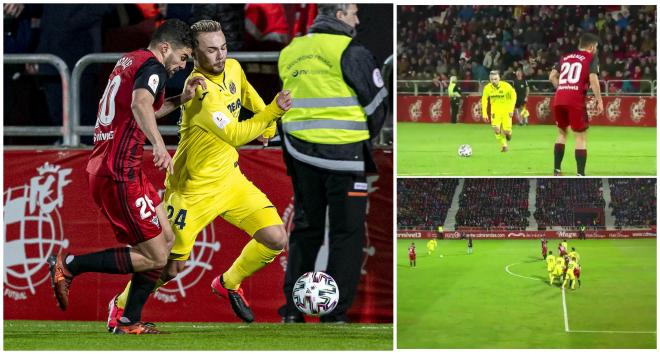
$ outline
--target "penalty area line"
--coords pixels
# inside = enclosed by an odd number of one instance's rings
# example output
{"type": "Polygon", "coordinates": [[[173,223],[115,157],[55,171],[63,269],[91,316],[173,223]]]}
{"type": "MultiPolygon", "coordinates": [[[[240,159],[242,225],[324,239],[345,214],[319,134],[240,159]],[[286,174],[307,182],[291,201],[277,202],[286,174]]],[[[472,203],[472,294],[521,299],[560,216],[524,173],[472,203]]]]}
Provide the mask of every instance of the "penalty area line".
{"type": "Polygon", "coordinates": [[[562,297],[563,311],[565,328],[565,332],[571,332],[569,328],[568,319],[565,291],[564,287],[562,287],[562,297]]]}

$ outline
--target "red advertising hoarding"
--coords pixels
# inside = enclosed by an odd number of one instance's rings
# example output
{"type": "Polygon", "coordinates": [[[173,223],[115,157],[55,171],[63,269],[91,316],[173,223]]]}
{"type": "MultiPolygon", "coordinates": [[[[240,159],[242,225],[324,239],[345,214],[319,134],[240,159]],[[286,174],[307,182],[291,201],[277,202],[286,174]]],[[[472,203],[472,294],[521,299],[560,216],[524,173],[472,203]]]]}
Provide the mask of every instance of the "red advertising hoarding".
{"type": "MultiPolygon", "coordinates": [[[[109,224],[101,214],[91,198],[85,169],[90,150],[4,150],[4,319],[76,320],[105,320],[108,301],[124,287],[131,275],[83,274],[75,279],[71,288],[69,309],[64,313],[57,308],[49,282],[46,258],[62,249],[75,255],[118,246],[109,224]]],[[[147,303],[142,317],[149,321],[209,321],[229,322],[238,321],[228,305],[211,294],[210,285],[213,278],[228,268],[249,240],[247,234],[218,218],[198,236],[190,259],[180,276],[160,289],[147,303]]],[[[370,195],[361,283],[349,317],[356,322],[393,322],[392,225],[392,152],[379,150],[374,153],[381,175],[368,177],[370,195]]],[[[290,230],[293,214],[292,186],[284,166],[280,150],[275,149],[241,150],[239,163],[244,174],[270,198],[290,230]]],[[[258,322],[280,322],[277,310],[285,301],[282,289],[287,256],[285,251],[271,264],[242,283],[258,322]]],[[[157,188],[163,189],[164,174],[153,167],[151,151],[145,151],[145,171],[157,188]]],[[[319,257],[327,257],[327,247],[323,247],[319,257]]]]}
{"type": "MultiPolygon", "coordinates": [[[[615,97],[603,97],[604,107],[604,112],[595,116],[595,101],[589,101],[587,105],[591,125],[656,127],[656,97],[622,96],[615,97]]],[[[450,122],[450,104],[447,96],[414,96],[398,95],[397,100],[397,121],[402,122],[411,122],[446,123],[450,122]]],[[[555,124],[552,115],[552,96],[532,96],[528,97],[527,108],[530,114],[529,119],[529,124],[555,124]]],[[[466,96],[461,102],[461,108],[459,116],[459,122],[466,123],[482,123],[481,108],[481,96],[466,96]]]]}
{"type": "MultiPolygon", "coordinates": [[[[454,231],[445,231],[443,234],[445,239],[458,239],[462,237],[469,237],[481,239],[527,239],[550,238],[578,238],[578,231],[535,231],[517,230],[513,231],[509,230],[461,230],[460,232],[454,231]]],[[[638,229],[636,230],[589,230],[585,231],[586,238],[652,238],[656,237],[656,229],[638,229]]],[[[439,235],[436,231],[424,230],[397,230],[397,238],[406,239],[426,239],[435,238],[439,235]]]]}

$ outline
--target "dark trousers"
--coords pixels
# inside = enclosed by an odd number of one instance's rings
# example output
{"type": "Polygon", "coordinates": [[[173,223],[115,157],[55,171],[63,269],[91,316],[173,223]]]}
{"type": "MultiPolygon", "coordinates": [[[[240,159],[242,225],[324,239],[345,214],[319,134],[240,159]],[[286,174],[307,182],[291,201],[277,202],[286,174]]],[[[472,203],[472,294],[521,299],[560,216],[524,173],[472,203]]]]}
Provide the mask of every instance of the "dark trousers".
{"type": "Polygon", "coordinates": [[[329,247],[328,263],[326,272],[334,278],[339,288],[339,303],[333,312],[321,317],[321,321],[332,322],[346,320],[346,314],[352,303],[359,283],[363,253],[367,197],[365,189],[355,189],[355,182],[366,183],[366,178],[359,176],[334,173],[317,169],[289,158],[289,173],[292,177],[295,203],[294,227],[289,239],[288,259],[283,290],[287,303],[285,309],[286,315],[290,316],[297,313],[291,294],[295,282],[303,273],[313,271],[318,252],[323,242],[326,228],[326,208],[328,209],[329,247]]]}
{"type": "Polygon", "coordinates": [[[451,122],[453,123],[457,123],[459,110],[460,104],[460,100],[458,99],[452,99],[450,100],[451,110],[451,122]]]}

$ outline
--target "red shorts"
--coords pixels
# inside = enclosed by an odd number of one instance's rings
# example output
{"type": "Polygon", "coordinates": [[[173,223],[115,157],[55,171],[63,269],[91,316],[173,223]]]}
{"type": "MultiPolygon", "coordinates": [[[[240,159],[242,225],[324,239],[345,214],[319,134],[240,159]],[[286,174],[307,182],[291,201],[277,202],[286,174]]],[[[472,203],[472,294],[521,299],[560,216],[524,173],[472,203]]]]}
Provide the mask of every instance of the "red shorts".
{"type": "Polygon", "coordinates": [[[409,260],[412,261],[416,260],[416,255],[409,255],[409,260]]]}
{"type": "Polygon", "coordinates": [[[89,174],[89,187],[95,202],[111,224],[117,241],[127,244],[134,245],[158,236],[162,231],[156,212],[156,207],[161,204],[161,200],[156,190],[141,171],[136,180],[124,182],[115,181],[108,177],[89,174]]]}
{"type": "Polygon", "coordinates": [[[577,278],[581,277],[580,276],[580,270],[576,269],[574,269],[574,276],[577,278]]]}
{"type": "Polygon", "coordinates": [[[553,107],[556,126],[565,131],[569,125],[574,132],[582,132],[587,130],[589,126],[588,116],[585,107],[573,106],[557,105],[553,107]]]}

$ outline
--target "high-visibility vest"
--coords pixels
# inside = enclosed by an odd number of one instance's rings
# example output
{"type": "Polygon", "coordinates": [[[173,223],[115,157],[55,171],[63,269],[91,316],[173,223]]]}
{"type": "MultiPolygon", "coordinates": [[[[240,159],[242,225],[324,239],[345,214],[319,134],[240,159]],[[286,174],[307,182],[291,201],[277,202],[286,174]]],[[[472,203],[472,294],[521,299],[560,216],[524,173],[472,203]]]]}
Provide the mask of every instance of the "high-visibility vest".
{"type": "Polygon", "coordinates": [[[460,94],[457,92],[455,92],[456,83],[455,82],[451,82],[448,87],[448,94],[451,99],[460,97],[460,94]]]}
{"type": "Polygon", "coordinates": [[[322,144],[348,144],[370,139],[367,121],[370,108],[361,106],[354,90],[344,81],[341,65],[342,54],[352,40],[350,36],[319,33],[312,33],[295,39],[281,51],[278,63],[279,74],[283,84],[283,89],[291,91],[293,102],[292,108],[282,117],[282,128],[285,133],[306,142],[322,144]]]}

